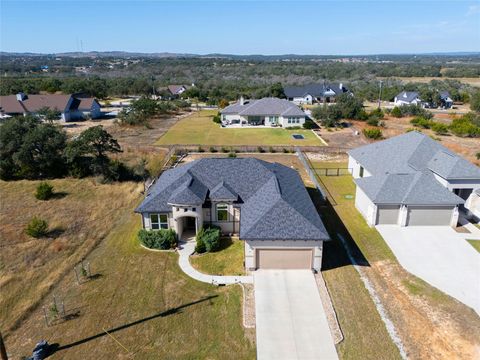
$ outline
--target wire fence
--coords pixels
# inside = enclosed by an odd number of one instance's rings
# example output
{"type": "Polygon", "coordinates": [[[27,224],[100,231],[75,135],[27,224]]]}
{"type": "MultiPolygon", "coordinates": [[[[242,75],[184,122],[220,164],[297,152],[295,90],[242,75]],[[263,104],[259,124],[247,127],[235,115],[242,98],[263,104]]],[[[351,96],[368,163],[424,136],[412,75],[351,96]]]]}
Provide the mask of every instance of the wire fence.
{"type": "Polygon", "coordinates": [[[338,167],[340,168],[314,168],[314,170],[318,176],[346,176],[351,174],[352,169],[350,168],[342,168],[338,167]]]}

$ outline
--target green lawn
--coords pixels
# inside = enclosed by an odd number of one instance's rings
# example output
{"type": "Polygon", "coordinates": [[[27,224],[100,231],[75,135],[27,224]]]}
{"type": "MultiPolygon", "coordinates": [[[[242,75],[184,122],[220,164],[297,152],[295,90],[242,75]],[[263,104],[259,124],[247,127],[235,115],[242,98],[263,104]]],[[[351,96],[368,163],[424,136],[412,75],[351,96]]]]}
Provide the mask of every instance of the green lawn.
{"type": "Polygon", "coordinates": [[[468,244],[471,244],[480,254],[480,240],[468,240],[466,241],[470,243],[468,244]]]}
{"type": "Polygon", "coordinates": [[[198,270],[203,273],[217,275],[244,275],[244,243],[236,238],[231,239],[225,237],[222,241],[222,249],[216,252],[193,256],[190,259],[192,265],[198,270]]]}
{"type": "Polygon", "coordinates": [[[323,221],[332,239],[324,244],[322,267],[322,274],[326,282],[344,338],[342,342],[336,345],[340,359],[400,359],[399,352],[391,340],[371,298],[357,272],[351,264],[345,251],[336,234],[341,232],[345,237],[348,233],[333,207],[320,206],[321,202],[317,190],[309,188],[309,192],[321,215],[323,221]]]}
{"type": "Polygon", "coordinates": [[[214,145],[251,145],[274,146],[287,146],[291,145],[308,146],[322,146],[324,145],[311,130],[288,130],[281,128],[248,128],[244,129],[222,128],[211,120],[217,111],[205,110],[195,113],[179,121],[164,134],[155,144],[160,145],[191,144],[197,144],[205,146],[214,145]],[[291,134],[301,134],[306,138],[302,140],[296,140],[292,138],[291,134]]]}
{"type": "MultiPolygon", "coordinates": [[[[72,314],[70,320],[48,327],[44,323],[41,307],[5,339],[7,350],[16,358],[29,355],[38,339],[45,339],[52,343],[59,343],[60,349],[51,359],[111,359],[115,358],[158,359],[255,359],[254,330],[245,330],[242,325],[242,289],[238,286],[218,287],[193,280],[182,272],[178,266],[178,255],[174,253],[151,252],[140,247],[136,235],[140,225],[140,217],[129,208],[124,210],[114,229],[87,258],[95,278],[81,285],[76,285],[72,271],[55,286],[53,294],[65,301],[66,310],[72,314]]],[[[49,306],[50,302],[46,301],[41,306],[49,306]]]]}

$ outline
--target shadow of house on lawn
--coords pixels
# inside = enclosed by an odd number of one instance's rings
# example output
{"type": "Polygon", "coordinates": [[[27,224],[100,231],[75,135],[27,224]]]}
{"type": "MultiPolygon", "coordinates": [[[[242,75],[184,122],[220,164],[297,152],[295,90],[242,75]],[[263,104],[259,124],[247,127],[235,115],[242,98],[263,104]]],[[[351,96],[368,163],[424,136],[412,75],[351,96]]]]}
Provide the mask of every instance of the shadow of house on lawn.
{"type": "Polygon", "coordinates": [[[55,351],[59,351],[67,349],[90,342],[91,341],[102,337],[137,325],[160,317],[165,317],[176,314],[180,313],[183,309],[212,299],[218,297],[218,295],[211,295],[189,303],[173,308],[167,310],[144,318],[122,325],[114,328],[105,330],[92,336],[68,344],[62,345],[57,347],[55,351]]]}
{"type": "Polygon", "coordinates": [[[338,237],[338,233],[345,239],[348,244],[350,251],[356,262],[356,265],[365,266],[371,266],[353,239],[348,230],[345,226],[332,205],[329,200],[323,201],[321,195],[317,189],[315,188],[308,187],[307,190],[332,240],[324,243],[322,262],[322,271],[329,270],[345,266],[353,265],[349,258],[343,245],[338,237]]]}

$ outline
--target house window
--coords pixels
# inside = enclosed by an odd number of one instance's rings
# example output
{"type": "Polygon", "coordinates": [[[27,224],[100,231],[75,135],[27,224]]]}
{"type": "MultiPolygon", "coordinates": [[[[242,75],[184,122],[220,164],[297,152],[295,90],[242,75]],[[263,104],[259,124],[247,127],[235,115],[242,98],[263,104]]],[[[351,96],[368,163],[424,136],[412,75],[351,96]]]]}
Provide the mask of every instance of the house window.
{"type": "Polygon", "coordinates": [[[193,206],[192,211],[195,212],[196,210],[195,206],[194,208],[193,206]]]}
{"type": "Polygon", "coordinates": [[[228,219],[228,205],[226,204],[218,204],[216,205],[217,215],[217,221],[227,221],[228,219]]]}
{"type": "Polygon", "coordinates": [[[364,174],[364,169],[361,165],[359,171],[359,177],[363,178],[364,174]]]}
{"type": "Polygon", "coordinates": [[[155,230],[162,229],[168,229],[168,218],[167,214],[150,214],[151,228],[151,229],[155,230]]]}

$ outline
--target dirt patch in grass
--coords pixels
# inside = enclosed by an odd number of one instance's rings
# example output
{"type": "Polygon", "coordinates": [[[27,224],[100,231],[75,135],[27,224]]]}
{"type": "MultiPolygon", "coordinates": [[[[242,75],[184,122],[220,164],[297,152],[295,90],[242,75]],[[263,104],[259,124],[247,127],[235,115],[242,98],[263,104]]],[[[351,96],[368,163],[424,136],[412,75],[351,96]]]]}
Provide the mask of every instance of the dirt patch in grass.
{"type": "MultiPolygon", "coordinates": [[[[420,279],[410,274],[401,267],[381,236],[375,229],[369,227],[354,205],[354,197],[345,197],[345,195],[355,195],[355,186],[350,175],[346,176],[324,176],[320,177],[324,187],[328,190],[329,196],[335,205],[331,207],[331,212],[322,218],[329,229],[333,228],[335,232],[343,232],[345,238],[349,240],[360,263],[365,263],[364,272],[374,287],[395,326],[398,333],[410,358],[439,358],[443,359],[458,358],[476,358],[480,344],[480,318],[472,309],[436,289],[420,279]],[[337,223],[331,221],[338,217],[337,223]]],[[[328,264],[332,247],[336,257],[338,252],[336,241],[325,244],[324,255],[327,261],[324,277],[334,302],[335,308],[339,315],[339,319],[347,341],[348,333],[344,327],[350,318],[346,319],[341,315],[345,310],[349,289],[337,289],[345,267],[328,269],[333,266],[328,264]],[[342,296],[335,296],[337,291],[343,291],[342,296]]],[[[332,163],[314,162],[315,167],[332,167],[332,163]]],[[[338,163],[339,168],[346,163],[338,163]]],[[[360,316],[352,313],[350,317],[360,316]]]]}
{"type": "Polygon", "coordinates": [[[196,255],[190,257],[190,261],[193,267],[202,273],[214,275],[245,275],[244,264],[244,243],[234,236],[233,238],[222,238],[222,245],[220,250],[215,252],[196,255]]]}
{"type": "MultiPolygon", "coordinates": [[[[75,314],[71,319],[49,327],[45,326],[41,307],[33,312],[18,329],[7,337],[6,345],[14,360],[30,354],[37,340],[44,339],[60,346],[51,359],[110,359],[114,358],[157,359],[231,358],[250,359],[255,358],[254,336],[242,327],[242,290],[239,286],[217,287],[195,281],[184,274],[177,265],[178,255],[174,253],[149,252],[139,246],[136,234],[141,225],[140,216],[132,212],[133,207],[125,206],[117,217],[116,224],[103,241],[87,257],[93,271],[97,276],[81,285],[76,285],[72,271],[53,287],[52,293],[64,301],[67,312],[75,314]]],[[[40,306],[47,306],[51,300],[50,295],[40,306]]]]}
{"type": "Polygon", "coordinates": [[[53,199],[46,201],[37,200],[34,195],[38,181],[24,181],[0,182],[0,192],[2,200],[0,204],[0,274],[0,308],[1,312],[0,323],[4,333],[19,325],[19,321],[27,315],[50,289],[79,261],[85,256],[117,225],[119,214],[127,208],[132,210],[140,195],[140,188],[138,184],[130,183],[103,185],[90,178],[81,180],[71,179],[52,180],[56,195],[53,199]],[[50,231],[46,238],[34,239],[26,235],[24,231],[26,225],[34,215],[48,221],[50,231]]]}
{"type": "Polygon", "coordinates": [[[196,144],[204,146],[213,145],[224,145],[228,146],[243,145],[282,146],[292,145],[305,146],[323,146],[323,143],[315,135],[311,130],[288,130],[281,128],[224,128],[212,121],[213,116],[217,113],[217,110],[204,110],[194,113],[175,124],[156,142],[157,145],[196,144]],[[298,140],[293,139],[292,134],[300,134],[304,136],[304,139],[298,140]]]}

